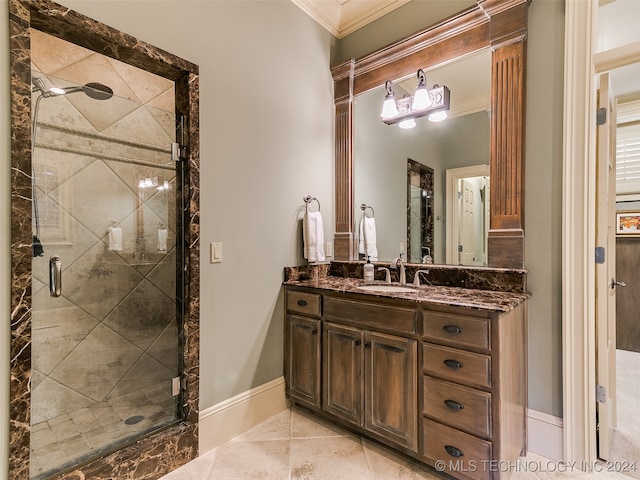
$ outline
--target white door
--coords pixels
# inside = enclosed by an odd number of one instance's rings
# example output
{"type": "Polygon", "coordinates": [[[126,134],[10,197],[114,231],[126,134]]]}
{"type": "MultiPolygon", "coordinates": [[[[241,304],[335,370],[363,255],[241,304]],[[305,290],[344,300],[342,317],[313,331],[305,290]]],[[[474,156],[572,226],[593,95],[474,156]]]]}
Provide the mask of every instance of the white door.
{"type": "Polygon", "coordinates": [[[459,264],[464,265],[474,265],[478,260],[479,253],[477,247],[480,238],[476,227],[479,217],[483,212],[479,211],[477,199],[479,195],[478,189],[475,184],[465,179],[460,180],[461,202],[460,228],[459,251],[459,264]]]}
{"type": "Polygon", "coordinates": [[[606,121],[597,127],[597,171],[596,180],[597,184],[596,237],[596,246],[604,249],[604,260],[596,262],[596,369],[599,459],[609,459],[613,429],[616,425],[616,387],[615,383],[616,339],[616,308],[615,251],[615,210],[616,114],[615,103],[608,73],[599,77],[598,111],[606,111],[606,121]]]}

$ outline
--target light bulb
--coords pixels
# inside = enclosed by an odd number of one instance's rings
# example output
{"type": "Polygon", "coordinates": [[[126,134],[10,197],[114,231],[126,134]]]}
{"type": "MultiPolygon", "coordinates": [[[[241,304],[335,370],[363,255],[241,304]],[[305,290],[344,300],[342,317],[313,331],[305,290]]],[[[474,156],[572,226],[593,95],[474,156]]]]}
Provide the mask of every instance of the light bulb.
{"type": "Polygon", "coordinates": [[[395,117],[399,114],[395,100],[395,93],[392,81],[386,81],[385,86],[386,94],[382,109],[381,116],[383,120],[395,117]]]}
{"type": "Polygon", "coordinates": [[[428,91],[425,86],[419,86],[416,90],[413,98],[413,102],[412,106],[413,110],[423,110],[432,106],[432,102],[429,96],[428,91]]]}
{"type": "Polygon", "coordinates": [[[392,98],[386,98],[384,102],[381,114],[381,118],[385,119],[392,118],[398,115],[398,111],[395,100],[392,98]]]}
{"type": "Polygon", "coordinates": [[[446,111],[438,111],[440,112],[436,112],[429,115],[428,119],[433,122],[439,122],[444,120],[448,117],[446,111]]]}
{"type": "Polygon", "coordinates": [[[415,127],[416,125],[416,123],[414,119],[406,119],[408,120],[404,120],[399,123],[399,127],[403,129],[410,129],[415,127]]]}

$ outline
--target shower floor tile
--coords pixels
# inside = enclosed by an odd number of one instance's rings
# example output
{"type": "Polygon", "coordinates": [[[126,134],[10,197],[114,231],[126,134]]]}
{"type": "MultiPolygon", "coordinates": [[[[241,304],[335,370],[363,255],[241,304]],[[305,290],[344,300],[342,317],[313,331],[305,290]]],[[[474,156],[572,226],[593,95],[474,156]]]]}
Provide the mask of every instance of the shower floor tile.
{"type": "Polygon", "coordinates": [[[78,459],[88,458],[113,445],[139,435],[175,420],[175,398],[160,394],[162,387],[158,387],[132,393],[87,407],[35,424],[31,428],[31,448],[30,477],[35,480],[47,477],[57,471],[64,470],[65,465],[77,463],[78,459]],[[129,423],[124,422],[129,419],[129,423]]]}

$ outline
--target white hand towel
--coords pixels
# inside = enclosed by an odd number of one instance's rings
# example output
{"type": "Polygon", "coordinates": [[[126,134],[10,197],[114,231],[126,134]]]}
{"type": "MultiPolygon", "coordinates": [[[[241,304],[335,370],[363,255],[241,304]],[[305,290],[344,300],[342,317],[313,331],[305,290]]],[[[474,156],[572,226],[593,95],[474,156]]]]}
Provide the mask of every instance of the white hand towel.
{"type": "Polygon", "coordinates": [[[304,217],[303,222],[303,237],[304,257],[311,263],[320,262],[325,261],[324,243],[323,222],[320,212],[307,212],[304,217]]]}
{"type": "Polygon", "coordinates": [[[371,261],[377,261],[378,257],[375,219],[372,217],[363,216],[360,222],[359,229],[359,253],[364,254],[366,259],[367,255],[371,261]]]}
{"type": "Polygon", "coordinates": [[[115,251],[122,251],[122,229],[119,227],[110,227],[108,235],[108,245],[110,250],[115,251]]]}
{"type": "Polygon", "coordinates": [[[167,246],[168,230],[166,229],[158,229],[158,236],[157,247],[158,251],[166,252],[167,250],[167,246]]]}

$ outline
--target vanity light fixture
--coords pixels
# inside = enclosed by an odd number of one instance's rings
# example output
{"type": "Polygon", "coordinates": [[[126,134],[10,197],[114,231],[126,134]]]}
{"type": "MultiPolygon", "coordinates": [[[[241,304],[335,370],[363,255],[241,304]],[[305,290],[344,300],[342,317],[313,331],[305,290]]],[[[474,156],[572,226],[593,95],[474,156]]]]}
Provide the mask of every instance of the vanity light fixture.
{"type": "Polygon", "coordinates": [[[431,121],[440,121],[446,119],[446,111],[450,109],[450,90],[445,86],[434,85],[432,89],[426,89],[426,78],[424,73],[421,68],[417,73],[418,85],[416,92],[413,96],[408,95],[396,100],[393,84],[390,80],[385,83],[386,94],[381,114],[381,120],[388,125],[398,123],[401,128],[413,128],[415,125],[415,119],[428,115],[431,121]]]}

